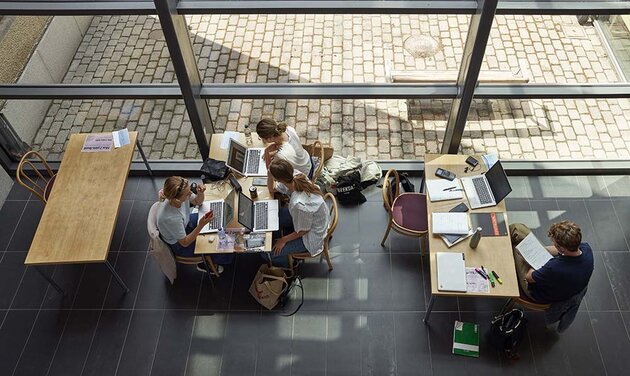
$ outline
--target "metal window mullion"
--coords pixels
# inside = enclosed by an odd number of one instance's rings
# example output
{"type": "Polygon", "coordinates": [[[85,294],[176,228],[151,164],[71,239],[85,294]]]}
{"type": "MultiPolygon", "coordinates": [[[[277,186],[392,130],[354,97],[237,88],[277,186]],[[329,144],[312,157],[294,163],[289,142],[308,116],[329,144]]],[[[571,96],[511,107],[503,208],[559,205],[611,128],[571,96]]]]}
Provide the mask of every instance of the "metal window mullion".
{"type": "Polygon", "coordinates": [[[441,150],[445,154],[457,154],[460,145],[468,114],[474,95],[475,89],[480,71],[493,22],[498,0],[478,0],[478,11],[471,18],[470,25],[464,48],[462,61],[457,81],[458,93],[452,104],[449,114],[441,150]]]}
{"type": "Polygon", "coordinates": [[[215,132],[207,101],[200,96],[202,81],[184,16],[176,13],[177,0],[155,0],[155,5],[173,65],[196,139],[202,157],[209,156],[209,146],[204,125],[209,126],[213,133],[215,132]]]}

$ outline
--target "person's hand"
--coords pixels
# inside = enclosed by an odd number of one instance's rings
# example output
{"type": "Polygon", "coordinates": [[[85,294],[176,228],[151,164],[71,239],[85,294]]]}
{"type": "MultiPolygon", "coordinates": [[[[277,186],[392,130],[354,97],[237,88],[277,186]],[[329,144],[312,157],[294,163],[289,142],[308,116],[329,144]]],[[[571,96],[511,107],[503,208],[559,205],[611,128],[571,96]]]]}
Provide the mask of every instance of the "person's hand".
{"type": "Polygon", "coordinates": [[[205,226],[207,224],[212,221],[213,217],[213,211],[211,210],[199,219],[199,225],[205,226]]]}
{"type": "Polygon", "coordinates": [[[281,238],[277,240],[273,247],[273,252],[274,256],[278,256],[286,244],[288,242],[283,238],[281,238]]]}
{"type": "Polygon", "coordinates": [[[206,191],[206,187],[205,184],[198,184],[197,187],[197,194],[198,194],[202,193],[206,191]]]}
{"type": "Polygon", "coordinates": [[[279,149],[279,146],[274,143],[269,145],[265,148],[263,158],[267,164],[270,164],[272,159],[277,153],[279,149]]]}

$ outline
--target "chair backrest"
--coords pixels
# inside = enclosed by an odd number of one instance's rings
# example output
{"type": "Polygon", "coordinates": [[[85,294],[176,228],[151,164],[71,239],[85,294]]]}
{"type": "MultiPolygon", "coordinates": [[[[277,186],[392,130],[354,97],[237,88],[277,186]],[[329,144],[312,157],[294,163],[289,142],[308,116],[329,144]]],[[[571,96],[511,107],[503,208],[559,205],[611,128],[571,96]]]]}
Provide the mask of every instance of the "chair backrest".
{"type": "Polygon", "coordinates": [[[383,181],[383,186],[382,190],[383,200],[387,210],[391,212],[392,208],[393,202],[400,194],[400,179],[398,174],[395,169],[390,169],[386,174],[383,181]],[[393,185],[390,180],[390,176],[394,176],[394,180],[393,185]]]}
{"type": "Polygon", "coordinates": [[[42,202],[47,203],[47,190],[49,182],[53,179],[55,175],[42,155],[35,151],[28,151],[20,160],[16,173],[16,178],[17,182],[37,196],[42,202]],[[44,174],[36,167],[36,163],[40,163],[44,166],[45,170],[44,174]]]}
{"type": "Polygon", "coordinates": [[[318,140],[316,140],[312,145],[312,149],[311,156],[315,156],[319,158],[319,163],[314,172],[311,180],[315,182],[320,175],[324,165],[324,147],[322,143],[318,140]]]}
{"type": "Polygon", "coordinates": [[[331,193],[326,193],[324,196],[324,200],[327,204],[329,212],[329,224],[326,236],[325,241],[328,241],[333,234],[337,226],[338,222],[338,207],[337,202],[335,196],[331,193]]]}

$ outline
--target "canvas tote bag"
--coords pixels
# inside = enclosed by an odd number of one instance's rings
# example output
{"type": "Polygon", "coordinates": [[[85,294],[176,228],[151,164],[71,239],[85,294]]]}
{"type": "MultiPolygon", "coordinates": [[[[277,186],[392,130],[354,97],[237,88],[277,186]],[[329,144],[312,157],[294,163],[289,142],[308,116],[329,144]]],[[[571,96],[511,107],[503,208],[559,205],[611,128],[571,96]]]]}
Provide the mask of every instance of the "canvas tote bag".
{"type": "Polygon", "coordinates": [[[280,297],[284,292],[288,286],[284,271],[280,268],[276,267],[270,267],[266,264],[262,264],[259,268],[249,290],[250,294],[262,305],[269,310],[273,309],[278,303],[280,297]]]}

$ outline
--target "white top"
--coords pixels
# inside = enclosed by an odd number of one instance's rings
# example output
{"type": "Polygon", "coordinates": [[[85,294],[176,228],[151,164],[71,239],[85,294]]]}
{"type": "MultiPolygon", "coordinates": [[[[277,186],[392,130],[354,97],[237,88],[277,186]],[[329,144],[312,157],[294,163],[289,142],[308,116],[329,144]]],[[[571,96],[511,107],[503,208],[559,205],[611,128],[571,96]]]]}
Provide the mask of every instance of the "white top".
{"type": "Polygon", "coordinates": [[[157,227],[164,241],[169,244],[175,244],[179,240],[187,236],[185,229],[189,222],[191,211],[190,202],[190,198],[189,198],[183,202],[179,208],[170,205],[169,200],[165,200],[159,204],[157,215],[157,227]]]}
{"type": "Polygon", "coordinates": [[[286,130],[288,138],[288,143],[287,143],[283,144],[277,155],[291,163],[293,167],[308,176],[311,169],[311,160],[310,156],[302,146],[298,135],[293,127],[288,126],[286,130]],[[292,148],[287,148],[287,144],[292,148]]]}
{"type": "Polygon", "coordinates": [[[308,231],[302,238],[304,244],[306,248],[311,255],[315,255],[323,250],[323,244],[329,225],[329,221],[328,208],[323,198],[320,195],[294,191],[291,195],[288,208],[291,215],[295,231],[308,231]]]}

